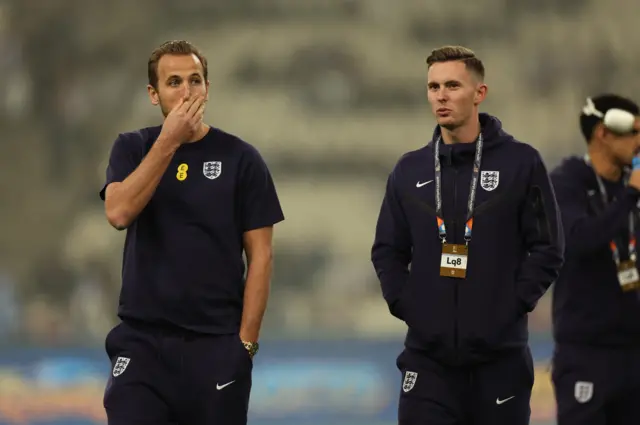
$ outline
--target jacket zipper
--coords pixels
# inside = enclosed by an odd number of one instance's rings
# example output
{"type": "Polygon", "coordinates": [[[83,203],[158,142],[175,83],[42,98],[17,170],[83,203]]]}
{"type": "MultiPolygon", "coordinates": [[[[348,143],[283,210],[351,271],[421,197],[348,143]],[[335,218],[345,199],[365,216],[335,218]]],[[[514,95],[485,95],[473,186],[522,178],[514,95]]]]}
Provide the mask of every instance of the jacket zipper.
{"type": "MultiPolygon", "coordinates": [[[[459,356],[458,351],[459,345],[458,326],[459,328],[458,319],[458,308],[459,286],[456,278],[454,283],[454,346],[456,359],[459,356]]],[[[454,172],[454,178],[453,182],[454,188],[454,197],[453,195],[454,203],[452,213],[454,218],[452,224],[452,230],[453,231],[452,240],[454,244],[457,240],[457,212],[458,211],[457,204],[457,189],[458,169],[452,165],[452,160],[449,156],[449,165],[452,166],[454,172]]]]}

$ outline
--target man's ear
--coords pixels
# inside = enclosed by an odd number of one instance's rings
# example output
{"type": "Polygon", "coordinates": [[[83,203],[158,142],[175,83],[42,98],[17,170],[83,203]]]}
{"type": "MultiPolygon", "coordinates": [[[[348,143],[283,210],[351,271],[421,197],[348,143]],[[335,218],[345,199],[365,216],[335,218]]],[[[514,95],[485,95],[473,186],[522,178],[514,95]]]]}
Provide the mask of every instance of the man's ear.
{"type": "Polygon", "coordinates": [[[151,85],[147,85],[147,89],[148,93],[151,103],[155,106],[159,105],[160,101],[158,93],[156,89],[151,85]]]}
{"type": "Polygon", "coordinates": [[[483,102],[485,99],[487,95],[488,91],[488,87],[487,85],[483,83],[479,83],[476,89],[474,97],[474,103],[476,106],[483,102]]]}
{"type": "Polygon", "coordinates": [[[593,130],[592,137],[594,139],[605,140],[611,133],[605,126],[603,122],[598,122],[594,128],[593,130]]]}

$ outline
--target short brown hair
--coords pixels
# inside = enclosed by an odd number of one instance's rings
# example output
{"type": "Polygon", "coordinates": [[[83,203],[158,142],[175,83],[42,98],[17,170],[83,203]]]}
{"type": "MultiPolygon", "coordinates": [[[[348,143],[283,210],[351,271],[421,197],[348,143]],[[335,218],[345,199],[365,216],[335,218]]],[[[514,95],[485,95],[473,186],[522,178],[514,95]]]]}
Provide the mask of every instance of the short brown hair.
{"type": "Polygon", "coordinates": [[[426,60],[429,69],[434,63],[438,63],[454,61],[460,61],[465,64],[466,68],[477,74],[484,80],[485,74],[485,69],[482,62],[471,49],[461,46],[444,46],[437,49],[433,50],[426,60]]]}
{"type": "Polygon", "coordinates": [[[208,78],[208,69],[207,60],[197,47],[185,40],[175,40],[165,42],[155,49],[154,49],[149,58],[148,63],[148,81],[151,86],[157,89],[158,79],[157,71],[158,67],[158,63],[162,56],[167,54],[182,55],[189,55],[194,54],[201,61],[203,68],[203,76],[206,81],[208,78]]]}

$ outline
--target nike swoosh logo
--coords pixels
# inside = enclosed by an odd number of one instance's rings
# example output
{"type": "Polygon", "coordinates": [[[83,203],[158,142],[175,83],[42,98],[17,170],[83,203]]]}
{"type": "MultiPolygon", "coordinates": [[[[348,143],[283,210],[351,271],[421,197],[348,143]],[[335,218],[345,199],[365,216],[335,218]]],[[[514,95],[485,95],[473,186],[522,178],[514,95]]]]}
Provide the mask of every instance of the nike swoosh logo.
{"type": "Polygon", "coordinates": [[[234,383],[235,381],[236,380],[232,381],[222,385],[216,384],[216,388],[217,390],[221,390],[230,385],[234,383]]]}
{"type": "Polygon", "coordinates": [[[510,400],[514,398],[516,396],[512,396],[503,400],[500,400],[498,397],[496,400],[496,404],[499,405],[503,404],[510,400]]]}
{"type": "Polygon", "coordinates": [[[432,180],[428,180],[430,181],[422,182],[422,184],[419,180],[416,184],[416,187],[419,188],[424,186],[434,181],[432,180]]]}

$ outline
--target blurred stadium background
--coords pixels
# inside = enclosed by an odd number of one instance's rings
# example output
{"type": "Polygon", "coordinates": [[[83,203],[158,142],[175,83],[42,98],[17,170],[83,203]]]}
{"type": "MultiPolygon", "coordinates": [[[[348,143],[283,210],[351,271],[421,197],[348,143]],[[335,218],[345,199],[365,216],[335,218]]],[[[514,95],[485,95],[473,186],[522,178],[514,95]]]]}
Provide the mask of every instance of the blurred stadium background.
{"type": "MultiPolygon", "coordinates": [[[[491,92],[484,110],[499,115],[506,129],[540,149],[550,168],[564,155],[583,152],[576,117],[586,95],[611,89],[634,96],[640,87],[637,75],[637,1],[614,0],[610,3],[591,0],[398,0],[109,0],[0,0],[0,117],[4,141],[0,158],[1,215],[0,250],[0,424],[103,425],[102,392],[110,367],[103,349],[106,332],[115,324],[123,236],[107,225],[98,195],[111,145],[118,132],[159,123],[159,111],[149,105],[145,89],[147,56],[155,46],[168,39],[185,38],[202,47],[210,62],[211,97],[206,120],[258,146],[273,170],[287,219],[276,231],[276,270],[260,355],[256,358],[251,413],[251,424],[307,425],[393,425],[400,380],[394,361],[401,348],[404,326],[387,314],[368,256],[386,175],[401,153],[425,145],[434,124],[425,101],[425,57],[432,48],[445,44],[464,44],[474,49],[486,63],[491,92]]],[[[537,374],[532,406],[536,425],[554,423],[553,395],[546,369],[551,351],[549,301],[547,296],[530,318],[537,374]]]]}

